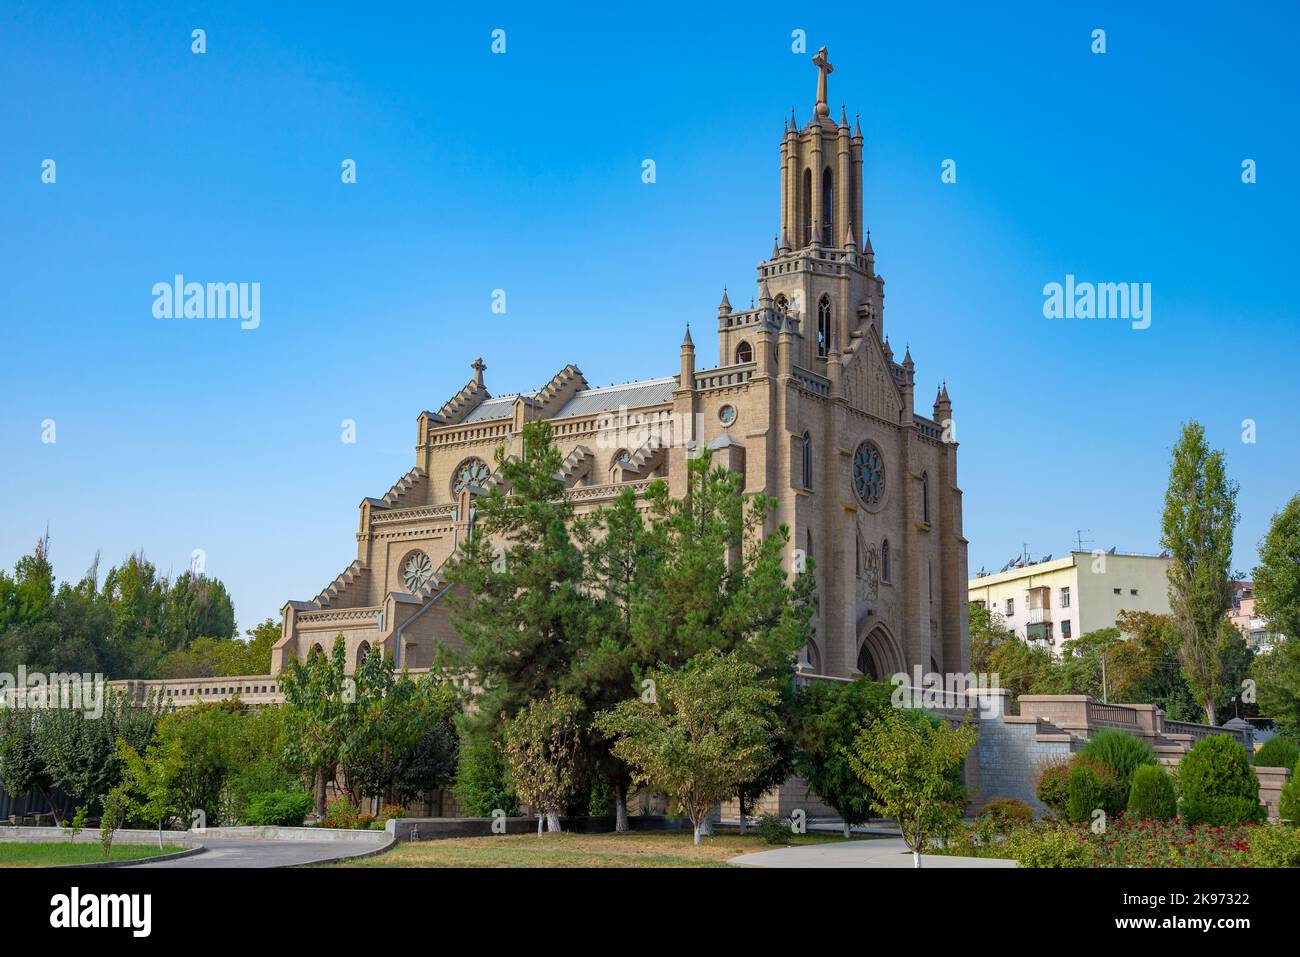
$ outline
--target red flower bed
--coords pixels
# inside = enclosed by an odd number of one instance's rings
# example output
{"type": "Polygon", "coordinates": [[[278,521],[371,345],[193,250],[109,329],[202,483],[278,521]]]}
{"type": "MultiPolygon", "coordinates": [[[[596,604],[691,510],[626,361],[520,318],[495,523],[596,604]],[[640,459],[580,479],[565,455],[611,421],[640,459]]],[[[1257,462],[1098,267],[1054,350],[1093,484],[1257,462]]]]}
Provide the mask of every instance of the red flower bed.
{"type": "Polygon", "coordinates": [[[1248,867],[1249,840],[1257,825],[1239,825],[1224,827],[1202,825],[1190,826],[1178,821],[1132,820],[1120,816],[1109,821],[1105,833],[1093,834],[1087,825],[1073,826],[1073,830],[1095,849],[1097,867],[1248,867]]]}

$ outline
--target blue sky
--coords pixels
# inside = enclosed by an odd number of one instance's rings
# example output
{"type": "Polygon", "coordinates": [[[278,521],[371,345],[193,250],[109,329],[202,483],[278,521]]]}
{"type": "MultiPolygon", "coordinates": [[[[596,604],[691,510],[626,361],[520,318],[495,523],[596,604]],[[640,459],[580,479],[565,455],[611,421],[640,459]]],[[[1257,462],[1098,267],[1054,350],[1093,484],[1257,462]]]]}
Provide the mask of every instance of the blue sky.
{"type": "MultiPolygon", "coordinates": [[[[792,105],[806,122],[816,91],[810,52],[831,49],[830,100],[860,114],[866,141],[864,208],[888,291],[884,325],[897,349],[910,342],[924,408],[944,377],[955,404],[971,572],[1020,553],[1066,552],[1079,527],[1094,546],[1156,552],[1169,449],[1183,419],[1201,420],[1241,487],[1236,566],[1249,570],[1270,516],[1300,487],[1300,436],[1295,422],[1297,190],[1293,6],[1197,4],[832,5],[791,14],[788,5],[577,7],[492,5],[469,13],[415,6],[123,5],[7,3],[0,17],[0,272],[5,302],[0,360],[0,565],[12,566],[49,524],[57,572],[77,578],[100,548],[106,565],[141,547],[165,571],[183,571],[196,547],[233,593],[241,628],[275,615],[286,598],[310,598],[353,558],[358,502],[382,493],[412,465],[416,415],[459,389],[480,352],[494,393],[537,387],[572,360],[595,386],[673,372],[684,323],[711,331],[722,286],[746,306],[778,222],[778,138],[792,105]],[[261,325],[154,320],[151,287],[179,272],[202,281],[261,282],[261,325]],[[1152,325],[1043,318],[1042,286],[1065,277],[1152,283],[1152,325]],[[1092,29],[1107,30],[1107,53],[1089,52],[1092,29]],[[344,158],[357,161],[358,183],[339,183],[344,158]],[[207,30],[207,53],[190,53],[192,29],[207,30]],[[806,30],[809,54],[791,53],[792,30],[806,30]],[[1240,182],[1244,158],[1257,160],[1258,183],[1240,182]],[[490,53],[492,29],[506,30],[506,54],[490,53]],[[940,183],[940,164],[955,159],[958,183],[940,183]],[[342,419],[357,421],[357,443],[340,441],[342,419]],[[43,159],[56,159],[57,183],[41,183],[43,159]],[[644,158],[656,160],[657,183],[640,182],[644,158]],[[507,290],[507,314],[489,309],[496,288],[507,290]],[[56,421],[57,442],[41,443],[44,419],[56,421]],[[1257,421],[1257,442],[1241,441],[1245,418],[1257,421]]],[[[703,365],[716,364],[714,336],[695,334],[703,365]]]]}

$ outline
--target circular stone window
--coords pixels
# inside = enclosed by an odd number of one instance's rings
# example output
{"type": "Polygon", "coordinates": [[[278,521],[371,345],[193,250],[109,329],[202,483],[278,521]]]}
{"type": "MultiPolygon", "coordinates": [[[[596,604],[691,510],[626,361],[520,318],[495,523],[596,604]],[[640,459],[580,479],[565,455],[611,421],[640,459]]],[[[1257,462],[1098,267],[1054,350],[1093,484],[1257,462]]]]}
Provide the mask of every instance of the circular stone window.
{"type": "Polygon", "coordinates": [[[425,553],[416,550],[403,563],[401,571],[403,582],[409,592],[413,593],[417,591],[432,578],[433,570],[431,560],[425,553]]]}
{"type": "Polygon", "coordinates": [[[452,487],[453,494],[457,495],[470,485],[481,486],[486,482],[490,475],[490,469],[484,461],[478,458],[471,458],[462,463],[457,469],[453,476],[452,487]]]}
{"type": "Polygon", "coordinates": [[[863,505],[870,509],[875,509],[880,505],[885,491],[885,471],[883,457],[878,447],[873,442],[865,441],[859,444],[854,454],[852,478],[854,492],[863,505]]]}
{"type": "Polygon", "coordinates": [[[735,408],[729,404],[724,404],[719,410],[718,414],[720,420],[724,426],[729,426],[734,423],[737,415],[735,408]]]}

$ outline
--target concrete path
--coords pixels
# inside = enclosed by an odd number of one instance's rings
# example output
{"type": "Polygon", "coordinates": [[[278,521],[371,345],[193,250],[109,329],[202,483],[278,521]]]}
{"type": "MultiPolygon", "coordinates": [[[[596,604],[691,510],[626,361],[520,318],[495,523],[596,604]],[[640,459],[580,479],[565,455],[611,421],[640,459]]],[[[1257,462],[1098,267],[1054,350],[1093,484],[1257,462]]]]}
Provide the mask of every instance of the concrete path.
{"type": "Polygon", "coordinates": [[[285,867],[327,861],[343,857],[359,856],[376,851],[377,845],[369,843],[332,841],[315,842],[301,841],[247,840],[213,837],[200,838],[205,849],[201,853],[170,861],[147,862],[132,866],[144,868],[262,868],[285,867]]]}
{"type": "MultiPolygon", "coordinates": [[[[728,863],[740,866],[790,868],[914,868],[913,858],[900,836],[862,841],[852,841],[791,847],[742,855],[730,859],[728,863]]],[[[921,856],[923,868],[1012,868],[1017,866],[1014,860],[961,857],[925,854],[921,856]]]]}

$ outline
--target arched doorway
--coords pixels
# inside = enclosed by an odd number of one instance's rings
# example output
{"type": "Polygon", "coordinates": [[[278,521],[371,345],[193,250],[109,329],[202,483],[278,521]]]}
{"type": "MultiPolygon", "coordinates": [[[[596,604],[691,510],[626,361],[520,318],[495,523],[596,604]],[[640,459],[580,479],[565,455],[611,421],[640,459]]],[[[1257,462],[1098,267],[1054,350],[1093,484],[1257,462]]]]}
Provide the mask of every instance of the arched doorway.
{"type": "Polygon", "coordinates": [[[884,625],[876,625],[868,631],[859,644],[857,664],[859,671],[879,681],[888,681],[891,676],[907,670],[906,658],[899,643],[884,625]]]}

